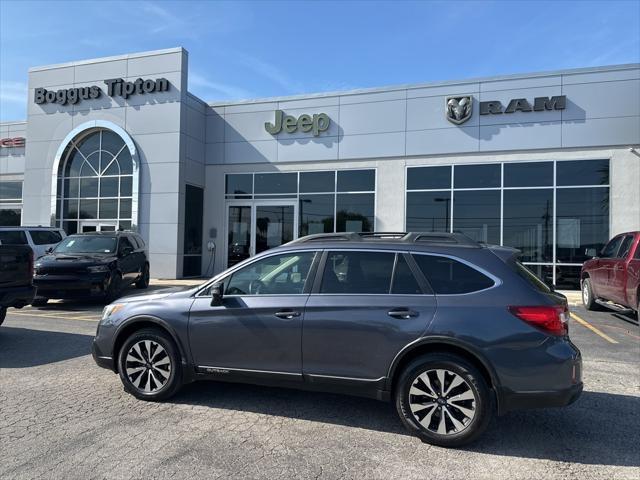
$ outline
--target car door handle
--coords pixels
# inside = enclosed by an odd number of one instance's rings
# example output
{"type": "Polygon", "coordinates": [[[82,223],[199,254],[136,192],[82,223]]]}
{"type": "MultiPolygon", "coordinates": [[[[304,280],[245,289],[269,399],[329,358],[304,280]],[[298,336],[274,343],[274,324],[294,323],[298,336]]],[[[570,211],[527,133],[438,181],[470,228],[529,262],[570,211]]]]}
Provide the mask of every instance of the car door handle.
{"type": "Polygon", "coordinates": [[[415,311],[410,309],[399,308],[397,309],[393,309],[389,311],[388,310],[388,315],[395,318],[400,319],[408,319],[410,318],[419,316],[419,313],[415,311]]]}
{"type": "Polygon", "coordinates": [[[300,312],[296,311],[289,310],[285,311],[280,311],[275,313],[274,315],[279,318],[284,319],[291,319],[295,317],[299,317],[300,316],[300,312]]]}

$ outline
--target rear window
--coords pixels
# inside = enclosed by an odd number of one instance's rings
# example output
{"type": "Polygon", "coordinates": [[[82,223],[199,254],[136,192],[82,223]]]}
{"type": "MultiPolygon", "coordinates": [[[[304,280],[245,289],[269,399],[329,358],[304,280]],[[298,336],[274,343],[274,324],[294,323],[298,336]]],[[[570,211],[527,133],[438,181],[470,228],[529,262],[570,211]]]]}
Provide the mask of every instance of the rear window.
{"type": "Polygon", "coordinates": [[[509,262],[509,263],[515,272],[522,278],[526,281],[535,289],[541,292],[546,293],[551,293],[551,288],[547,285],[530,270],[524,265],[517,261],[509,262]]]}
{"type": "Polygon", "coordinates": [[[5,245],[9,244],[18,245],[24,245],[28,244],[26,236],[24,231],[0,231],[0,243],[5,245]]]}
{"type": "Polygon", "coordinates": [[[486,289],[491,287],[495,284],[493,280],[477,270],[459,261],[450,258],[431,255],[413,255],[413,257],[430,284],[436,294],[461,294],[474,292],[486,289]]]}
{"type": "Polygon", "coordinates": [[[58,243],[63,239],[60,233],[56,231],[29,230],[29,232],[33,241],[34,245],[41,245],[54,244],[58,243]]]}

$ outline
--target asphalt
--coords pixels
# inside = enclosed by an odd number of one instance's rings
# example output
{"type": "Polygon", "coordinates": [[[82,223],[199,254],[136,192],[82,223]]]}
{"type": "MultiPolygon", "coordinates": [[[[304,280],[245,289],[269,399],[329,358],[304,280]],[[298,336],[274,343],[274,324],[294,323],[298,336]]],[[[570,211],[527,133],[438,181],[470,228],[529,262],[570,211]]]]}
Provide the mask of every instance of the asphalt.
{"type": "Polygon", "coordinates": [[[640,330],[635,317],[607,312],[588,312],[571,299],[570,335],[583,353],[585,392],[575,404],[566,408],[512,413],[494,420],[485,435],[475,444],[455,451],[427,445],[405,431],[391,405],[367,399],[263,387],[207,382],[189,385],[168,403],[142,403],[124,392],[117,376],[95,366],[90,356],[90,346],[102,306],[91,302],[57,303],[41,308],[10,309],[0,335],[0,479],[182,478],[344,479],[555,478],[597,479],[640,478],[640,330]]]}

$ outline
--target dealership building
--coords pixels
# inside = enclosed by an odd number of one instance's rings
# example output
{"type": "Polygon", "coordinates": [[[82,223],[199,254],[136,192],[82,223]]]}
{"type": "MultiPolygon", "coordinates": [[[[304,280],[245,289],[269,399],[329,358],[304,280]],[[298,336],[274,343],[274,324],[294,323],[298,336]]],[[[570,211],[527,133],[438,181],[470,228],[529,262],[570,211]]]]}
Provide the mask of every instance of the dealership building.
{"type": "Polygon", "coordinates": [[[255,254],[307,234],[350,231],[429,231],[462,232],[478,241],[520,248],[523,260],[540,276],[562,287],[575,286],[578,270],[592,248],[598,249],[615,233],[640,229],[640,64],[634,64],[274,98],[217,102],[202,100],[188,92],[188,51],[179,48],[30,68],[27,120],[0,123],[0,225],[57,225],[70,233],[134,228],[147,242],[153,277],[176,278],[209,275],[255,254]]]}

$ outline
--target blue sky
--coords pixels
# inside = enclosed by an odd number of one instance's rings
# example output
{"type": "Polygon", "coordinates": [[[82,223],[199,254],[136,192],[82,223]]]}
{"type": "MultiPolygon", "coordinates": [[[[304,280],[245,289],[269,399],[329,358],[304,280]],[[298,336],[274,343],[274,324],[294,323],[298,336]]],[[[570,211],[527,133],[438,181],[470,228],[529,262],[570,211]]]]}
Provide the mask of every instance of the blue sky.
{"type": "Polygon", "coordinates": [[[409,1],[217,2],[212,1],[40,2],[0,0],[0,120],[26,119],[26,91],[28,67],[183,45],[190,53],[189,90],[206,101],[273,96],[434,81],[613,64],[640,62],[640,0],[624,1],[515,2],[499,1],[409,1]]]}

